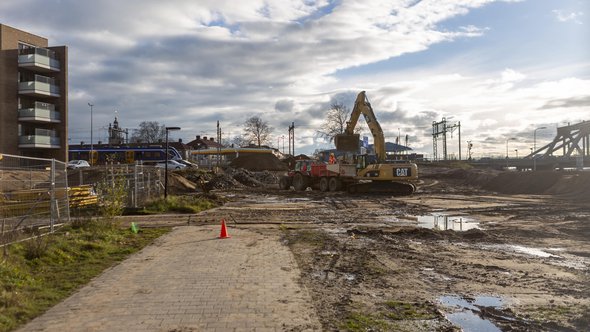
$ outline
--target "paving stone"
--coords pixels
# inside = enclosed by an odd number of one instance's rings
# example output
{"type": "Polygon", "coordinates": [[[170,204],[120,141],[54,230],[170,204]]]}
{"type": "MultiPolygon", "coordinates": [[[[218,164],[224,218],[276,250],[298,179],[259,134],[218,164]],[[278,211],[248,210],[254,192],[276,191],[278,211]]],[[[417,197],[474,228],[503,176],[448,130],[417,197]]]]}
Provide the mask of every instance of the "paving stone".
{"type": "Polygon", "coordinates": [[[300,272],[290,250],[280,243],[278,236],[262,235],[249,230],[229,228],[231,238],[218,240],[219,226],[189,226],[177,228],[159,239],[155,243],[116,266],[107,270],[73,295],[18,331],[203,331],[281,331],[286,328],[299,331],[320,330],[321,326],[315,313],[310,305],[311,299],[307,291],[298,284],[300,272]]]}

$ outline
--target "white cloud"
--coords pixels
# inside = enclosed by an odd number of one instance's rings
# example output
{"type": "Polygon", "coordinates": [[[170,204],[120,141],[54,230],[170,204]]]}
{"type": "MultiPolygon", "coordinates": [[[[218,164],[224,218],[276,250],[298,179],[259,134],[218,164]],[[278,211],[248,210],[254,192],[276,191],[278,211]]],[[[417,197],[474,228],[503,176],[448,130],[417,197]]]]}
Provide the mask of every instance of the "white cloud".
{"type": "Polygon", "coordinates": [[[582,24],[581,18],[583,17],[584,13],[580,11],[574,12],[575,11],[556,10],[552,10],[555,15],[556,19],[560,22],[567,22],[571,21],[577,24],[582,24]]]}
{"type": "Polygon", "coordinates": [[[502,82],[515,82],[522,81],[526,76],[523,74],[512,69],[508,68],[501,73],[502,79],[501,77],[502,82]]]}
{"type": "MultiPolygon", "coordinates": [[[[491,131],[492,123],[500,128],[506,125],[501,115],[512,110],[551,113],[555,108],[542,109],[543,105],[570,105],[567,100],[583,93],[587,81],[580,79],[551,78],[544,83],[537,83],[535,73],[509,68],[501,72],[472,74],[468,69],[441,67],[401,73],[392,71],[343,79],[333,74],[344,69],[352,69],[429,49],[436,44],[484,37],[491,30],[474,22],[463,22],[455,30],[441,27],[448,20],[465,16],[474,9],[496,2],[512,2],[488,0],[431,0],[417,1],[395,0],[350,1],[253,0],[249,1],[209,0],[140,0],[62,1],[23,0],[1,2],[0,7],[0,22],[50,38],[50,44],[68,44],[70,53],[70,122],[77,136],[82,135],[88,115],[87,101],[95,103],[95,123],[108,124],[117,108],[122,126],[134,128],[140,121],[147,120],[174,125],[180,120],[187,138],[203,132],[215,133],[214,123],[221,119],[225,132],[237,134],[245,117],[254,114],[266,115],[278,132],[295,120],[302,144],[312,144],[314,127],[321,123],[322,112],[335,95],[355,95],[362,89],[366,90],[390,134],[402,127],[415,137],[413,146],[426,150],[430,143],[428,127],[433,120],[456,113],[466,121],[466,133],[477,131],[469,128],[469,123],[491,131]],[[34,13],[44,12],[43,21],[34,13]]],[[[582,112],[576,107],[567,109],[576,117],[582,112]]],[[[571,20],[580,19],[582,12],[575,12],[571,20]]],[[[89,140],[83,137],[74,137],[74,141],[89,140]]]]}

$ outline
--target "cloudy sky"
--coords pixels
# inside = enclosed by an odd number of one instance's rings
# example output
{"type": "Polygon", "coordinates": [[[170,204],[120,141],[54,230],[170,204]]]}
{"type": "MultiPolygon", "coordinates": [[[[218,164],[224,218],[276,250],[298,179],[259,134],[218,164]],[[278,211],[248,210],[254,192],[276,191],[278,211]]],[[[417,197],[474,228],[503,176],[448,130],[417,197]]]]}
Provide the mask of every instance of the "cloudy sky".
{"type": "MultiPolygon", "coordinates": [[[[418,152],[432,155],[432,123],[445,117],[451,121],[460,121],[464,157],[466,153],[466,141],[472,141],[474,157],[504,155],[509,137],[510,154],[530,152],[535,127],[548,127],[537,131],[537,147],[554,138],[557,127],[590,119],[590,2],[586,0],[389,0],[385,1],[275,0],[225,1],[221,0],[1,0],[0,5],[0,23],[46,37],[51,45],[69,45],[70,138],[72,143],[90,140],[90,103],[94,104],[94,140],[106,140],[108,125],[117,114],[123,127],[133,129],[143,120],[183,128],[173,136],[188,141],[197,135],[213,136],[219,119],[225,138],[241,134],[244,120],[257,114],[274,127],[272,145],[281,144],[291,122],[296,123],[296,153],[308,153],[331,146],[316,136],[331,102],[338,101],[350,107],[359,91],[365,90],[389,142],[399,135],[409,137],[408,145],[418,152]]],[[[449,153],[457,154],[457,132],[449,140],[449,153]]]]}

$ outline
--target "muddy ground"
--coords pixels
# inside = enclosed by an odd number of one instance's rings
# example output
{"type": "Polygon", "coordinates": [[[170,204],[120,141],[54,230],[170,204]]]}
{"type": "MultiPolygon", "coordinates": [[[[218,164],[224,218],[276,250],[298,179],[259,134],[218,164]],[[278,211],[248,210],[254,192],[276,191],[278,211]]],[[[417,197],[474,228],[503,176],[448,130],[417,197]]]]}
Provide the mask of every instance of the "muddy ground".
{"type": "Polygon", "coordinates": [[[462,328],[466,331],[590,331],[590,210],[587,199],[572,199],[568,196],[501,195],[435,177],[424,177],[418,192],[408,197],[395,197],[380,195],[351,195],[344,193],[333,193],[282,191],[272,188],[244,188],[217,193],[230,200],[224,206],[198,215],[179,219],[179,223],[194,224],[217,221],[225,217],[231,227],[254,229],[260,232],[282,232],[284,244],[291,248],[302,271],[302,283],[311,293],[315,308],[325,330],[388,331],[453,331],[462,328]]]}

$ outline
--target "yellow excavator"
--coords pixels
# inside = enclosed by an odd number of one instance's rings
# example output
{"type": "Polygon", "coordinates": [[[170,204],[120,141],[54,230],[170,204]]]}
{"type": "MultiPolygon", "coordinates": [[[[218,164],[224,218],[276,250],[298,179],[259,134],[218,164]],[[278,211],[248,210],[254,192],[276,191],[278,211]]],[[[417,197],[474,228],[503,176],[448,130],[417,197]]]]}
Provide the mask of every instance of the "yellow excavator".
{"type": "Polygon", "coordinates": [[[390,164],[386,159],[385,141],[383,132],[366,97],[363,90],[357,97],[351,116],[344,133],[335,136],[336,149],[339,150],[340,159],[330,158],[329,163],[312,160],[298,160],[294,169],[280,179],[279,188],[287,191],[292,185],[295,190],[302,191],[310,187],[322,191],[334,191],[345,190],[351,193],[362,192],[374,193],[383,192],[395,195],[411,195],[416,189],[415,183],[418,177],[417,164],[397,161],[390,164]],[[360,134],[354,134],[354,130],[361,114],[363,115],[373,135],[376,158],[372,158],[373,162],[369,161],[370,157],[365,154],[359,154],[360,146],[360,134]]]}
{"type": "Polygon", "coordinates": [[[346,189],[350,192],[386,192],[398,195],[410,195],[416,190],[416,184],[418,177],[418,169],[416,164],[400,161],[388,162],[386,156],[385,142],[383,130],[377,120],[364,90],[358,94],[349,122],[343,134],[336,135],[334,140],[337,150],[344,152],[346,157],[342,164],[354,164],[356,168],[355,181],[347,184],[346,189]],[[366,154],[357,154],[359,150],[360,135],[354,133],[355,128],[362,113],[374,139],[374,146],[376,157],[376,163],[369,162],[366,154]]]}

